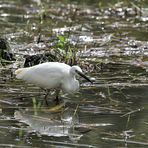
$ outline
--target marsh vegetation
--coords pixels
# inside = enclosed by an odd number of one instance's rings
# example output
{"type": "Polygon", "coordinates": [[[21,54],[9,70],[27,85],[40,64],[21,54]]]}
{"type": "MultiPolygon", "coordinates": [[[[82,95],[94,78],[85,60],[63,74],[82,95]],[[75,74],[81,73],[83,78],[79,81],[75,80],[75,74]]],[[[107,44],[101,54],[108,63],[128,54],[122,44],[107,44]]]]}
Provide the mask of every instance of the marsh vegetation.
{"type": "Polygon", "coordinates": [[[148,4],[147,0],[120,0],[113,0],[109,1],[105,0],[47,0],[0,0],[0,30],[1,34],[0,39],[0,132],[2,136],[0,136],[0,147],[7,147],[67,147],[126,147],[131,148],[148,146],[148,118],[147,114],[148,110],[147,100],[148,78],[147,70],[148,66],[148,4]],[[81,88],[78,93],[70,95],[61,93],[61,102],[58,106],[53,103],[54,91],[49,96],[50,105],[46,106],[43,100],[45,93],[38,87],[16,79],[14,73],[15,70],[20,67],[27,67],[49,61],[54,61],[63,62],[72,65],[79,65],[87,75],[89,75],[94,81],[93,85],[80,78],[81,88]]]}

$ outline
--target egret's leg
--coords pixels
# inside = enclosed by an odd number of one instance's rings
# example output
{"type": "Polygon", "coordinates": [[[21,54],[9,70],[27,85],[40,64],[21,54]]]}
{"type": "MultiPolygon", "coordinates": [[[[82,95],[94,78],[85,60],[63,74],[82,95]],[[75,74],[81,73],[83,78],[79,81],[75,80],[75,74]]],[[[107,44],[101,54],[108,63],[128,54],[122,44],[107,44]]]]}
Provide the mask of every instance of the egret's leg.
{"type": "Polygon", "coordinates": [[[56,100],[55,98],[56,104],[59,104],[59,96],[60,90],[58,88],[56,91],[56,100]]]}
{"type": "Polygon", "coordinates": [[[46,90],[46,93],[44,99],[46,103],[47,106],[48,104],[47,98],[48,96],[50,91],[48,90],[46,90]]]}

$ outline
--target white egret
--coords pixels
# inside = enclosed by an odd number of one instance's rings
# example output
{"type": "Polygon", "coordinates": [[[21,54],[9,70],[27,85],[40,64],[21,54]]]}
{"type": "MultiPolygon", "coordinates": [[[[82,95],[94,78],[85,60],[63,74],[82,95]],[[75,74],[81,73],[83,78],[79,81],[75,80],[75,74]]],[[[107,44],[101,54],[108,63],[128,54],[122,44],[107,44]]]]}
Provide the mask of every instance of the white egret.
{"type": "Polygon", "coordinates": [[[79,81],[75,78],[76,74],[80,75],[88,81],[92,83],[92,82],[88,77],[84,75],[80,67],[78,66],[72,66],[72,67],[66,64],[57,62],[46,62],[48,63],[44,63],[30,67],[25,68],[21,68],[15,71],[16,77],[19,79],[21,79],[36,85],[47,90],[48,90],[48,92],[45,97],[46,104],[48,104],[47,101],[47,97],[50,89],[55,89],[56,91],[56,100],[58,103],[58,96],[61,88],[63,92],[69,93],[73,93],[79,90],[79,81]]]}

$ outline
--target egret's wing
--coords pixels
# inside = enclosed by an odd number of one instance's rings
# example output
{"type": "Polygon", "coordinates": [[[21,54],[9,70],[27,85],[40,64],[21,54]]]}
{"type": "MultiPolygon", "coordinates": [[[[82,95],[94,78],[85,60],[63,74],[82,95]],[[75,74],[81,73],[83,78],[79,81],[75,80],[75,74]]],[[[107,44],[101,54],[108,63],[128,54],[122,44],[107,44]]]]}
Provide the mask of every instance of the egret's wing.
{"type": "Polygon", "coordinates": [[[62,68],[58,66],[46,64],[42,64],[28,68],[24,68],[24,70],[20,69],[22,70],[22,73],[24,73],[22,78],[20,78],[31,83],[36,84],[41,87],[50,88],[48,89],[52,88],[57,87],[61,84],[61,82],[63,79],[65,75],[65,74],[62,68]]]}

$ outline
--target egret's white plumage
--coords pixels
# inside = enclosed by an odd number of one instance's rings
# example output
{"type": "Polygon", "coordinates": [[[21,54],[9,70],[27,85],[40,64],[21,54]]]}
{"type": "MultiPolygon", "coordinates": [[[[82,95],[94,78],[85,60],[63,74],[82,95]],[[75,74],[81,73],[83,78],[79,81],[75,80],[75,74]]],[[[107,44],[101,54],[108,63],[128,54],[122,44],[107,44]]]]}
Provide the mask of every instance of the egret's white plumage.
{"type": "Polygon", "coordinates": [[[82,72],[81,68],[78,66],[72,66],[72,67],[66,64],[57,62],[49,62],[45,63],[30,67],[26,68],[21,68],[15,71],[16,77],[19,79],[21,79],[34,84],[42,88],[48,89],[62,89],[64,92],[69,93],[73,93],[79,90],[79,81],[75,78],[76,74],[78,74],[86,79],[91,82],[82,72]]]}

